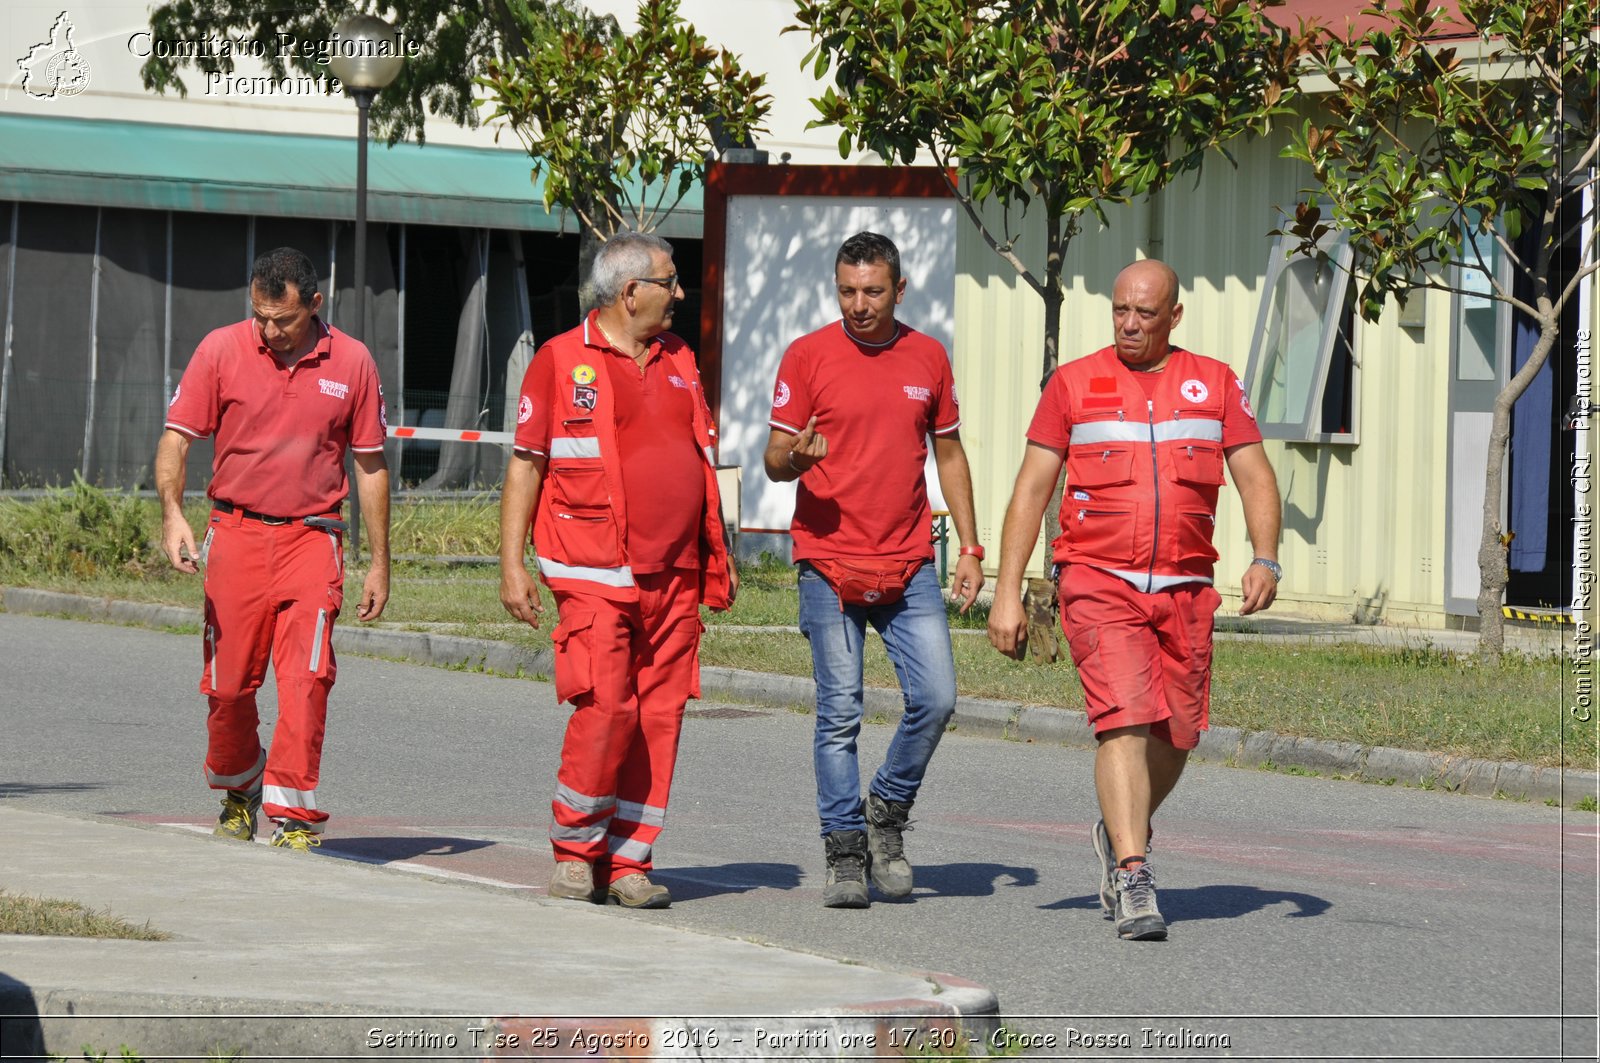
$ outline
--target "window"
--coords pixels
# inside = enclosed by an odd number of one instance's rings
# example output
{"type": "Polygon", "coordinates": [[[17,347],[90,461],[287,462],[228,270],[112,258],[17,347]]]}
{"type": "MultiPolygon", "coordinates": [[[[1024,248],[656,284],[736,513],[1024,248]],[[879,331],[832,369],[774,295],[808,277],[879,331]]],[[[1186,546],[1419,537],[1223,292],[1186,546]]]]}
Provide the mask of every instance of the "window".
{"type": "Polygon", "coordinates": [[[1346,233],[1331,230],[1323,239],[1315,256],[1288,255],[1298,238],[1281,235],[1273,244],[1244,383],[1264,437],[1291,441],[1352,444],[1356,442],[1355,399],[1357,376],[1355,354],[1355,291],[1349,276],[1352,254],[1346,233]]]}

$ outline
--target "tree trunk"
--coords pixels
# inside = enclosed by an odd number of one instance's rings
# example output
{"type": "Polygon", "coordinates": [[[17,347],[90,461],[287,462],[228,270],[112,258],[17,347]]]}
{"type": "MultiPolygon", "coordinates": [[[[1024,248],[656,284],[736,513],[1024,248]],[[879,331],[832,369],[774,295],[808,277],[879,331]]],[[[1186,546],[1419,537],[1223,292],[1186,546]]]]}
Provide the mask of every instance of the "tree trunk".
{"type": "MultiPolygon", "coordinates": [[[[1027,636],[1031,659],[1040,664],[1054,663],[1061,657],[1056,586],[1053,580],[1035,577],[1027,580],[1024,596],[1024,607],[1028,622],[1027,636]]],[[[1059,219],[1050,227],[1045,289],[1042,294],[1044,303],[1044,343],[1041,392],[1058,364],[1061,317],[1064,295],[1060,282],[1061,258],[1056,239],[1059,219]]],[[[1064,471],[1057,479],[1043,522],[1046,538],[1046,571],[1051,566],[1050,545],[1060,534],[1059,516],[1063,493],[1064,471]]]]}
{"type": "Polygon", "coordinates": [[[1488,448],[1482,516],[1482,531],[1478,553],[1480,588],[1477,604],[1480,621],[1478,656],[1486,665],[1499,665],[1503,654],[1504,644],[1503,595],[1508,579],[1508,545],[1500,519],[1505,457],[1510,435],[1512,409],[1546,362],[1558,336],[1560,309],[1542,297],[1538,300],[1540,336],[1528,360],[1495,399],[1488,448]]]}

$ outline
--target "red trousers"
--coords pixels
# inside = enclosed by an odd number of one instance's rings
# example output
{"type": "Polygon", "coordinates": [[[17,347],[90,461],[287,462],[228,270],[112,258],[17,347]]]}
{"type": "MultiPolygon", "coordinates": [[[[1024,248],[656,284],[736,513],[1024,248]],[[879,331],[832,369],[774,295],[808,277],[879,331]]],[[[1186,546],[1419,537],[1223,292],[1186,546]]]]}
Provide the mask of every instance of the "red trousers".
{"type": "Polygon", "coordinates": [[[1213,618],[1221,599],[1210,584],[1186,583],[1155,593],[1143,593],[1120,577],[1087,565],[1066,563],[1060,570],[1058,597],[1061,621],[1085,694],[1088,717],[1096,734],[1119,728],[1149,724],[1151,734],[1178,749],[1195,749],[1202,731],[1208,729],[1213,618]]]}
{"type": "Polygon", "coordinates": [[[337,673],[330,635],[343,598],[342,537],[336,532],[295,523],[274,525],[213,511],[205,545],[205,622],[204,669],[199,690],[209,698],[208,743],[204,769],[210,787],[261,793],[263,811],[273,820],[296,819],[319,831],[328,814],[317,808],[316,795],[328,697],[337,673]],[[275,668],[279,715],[268,753],[261,748],[256,694],[265,677],[269,659],[275,668]]]}
{"type": "Polygon", "coordinates": [[[663,827],[686,701],[699,696],[698,650],[702,628],[698,610],[698,573],[690,569],[635,575],[641,597],[637,603],[616,602],[583,593],[556,592],[560,620],[553,634],[557,698],[575,706],[565,734],[553,804],[552,844],[557,860],[581,860],[609,869],[603,882],[650,870],[653,845],[663,827]]]}

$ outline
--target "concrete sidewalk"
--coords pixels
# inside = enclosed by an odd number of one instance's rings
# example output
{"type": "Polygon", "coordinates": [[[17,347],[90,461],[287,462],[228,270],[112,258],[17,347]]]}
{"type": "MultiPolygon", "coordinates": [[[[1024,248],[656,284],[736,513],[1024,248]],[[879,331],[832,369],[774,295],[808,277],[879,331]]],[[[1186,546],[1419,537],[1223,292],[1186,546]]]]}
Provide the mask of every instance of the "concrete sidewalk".
{"type": "Polygon", "coordinates": [[[78,1052],[86,1043],[112,1056],[124,1044],[147,1059],[236,1052],[249,1059],[569,1057],[574,1058],[833,1058],[875,1054],[899,1029],[916,1028],[941,1041],[955,1031],[970,1054],[979,1056],[998,1025],[998,1001],[987,989],[941,974],[886,971],[743,941],[653,925],[650,914],[589,905],[332,858],[214,838],[184,829],[18,811],[0,806],[3,886],[11,894],[68,899],[174,935],[169,941],[149,942],[6,936],[0,940],[0,1052],[6,1060],[78,1052]]]}

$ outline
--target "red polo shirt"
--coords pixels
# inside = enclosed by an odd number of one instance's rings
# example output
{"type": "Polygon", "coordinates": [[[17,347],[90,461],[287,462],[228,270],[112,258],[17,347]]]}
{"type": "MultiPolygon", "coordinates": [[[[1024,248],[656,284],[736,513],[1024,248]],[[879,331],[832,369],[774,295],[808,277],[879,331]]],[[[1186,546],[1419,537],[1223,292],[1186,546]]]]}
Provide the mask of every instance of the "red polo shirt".
{"type": "Polygon", "coordinates": [[[270,515],[293,517],[337,511],[348,489],[344,463],[346,448],[362,453],[382,451],[387,431],[381,385],[375,364],[364,344],[315,320],[321,335],[317,348],[287,369],[261,340],[253,319],[212,331],[198,346],[169,405],[166,426],[194,439],[215,435],[213,475],[207,493],[211,498],[270,515]]]}
{"type": "Polygon", "coordinates": [[[690,382],[677,377],[664,353],[688,349],[681,338],[664,332],[650,342],[642,371],[631,355],[613,349],[591,314],[582,325],[549,341],[539,349],[524,376],[514,448],[538,456],[548,456],[553,389],[563,384],[555,379],[553,350],[571,344],[590,350],[601,375],[594,384],[613,388],[617,444],[621,454],[628,531],[627,556],[634,573],[648,573],[699,566],[699,544],[706,490],[702,456],[694,438],[693,420],[695,395],[690,382]]]}
{"type": "Polygon", "coordinates": [[[929,434],[944,436],[959,430],[960,417],[949,358],[940,342],[901,323],[892,339],[880,345],[857,340],[838,321],[793,342],[780,363],[769,425],[797,436],[816,415],[816,431],[828,440],[828,455],[799,479],[792,529],[794,558],[874,558],[911,560],[932,558],[932,515],[924,474],[929,434]]]}

